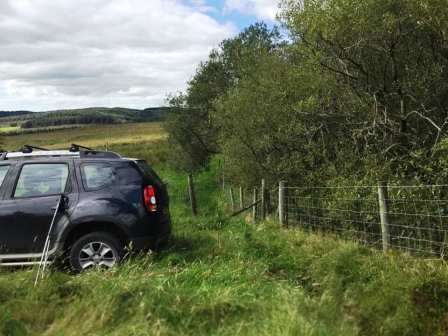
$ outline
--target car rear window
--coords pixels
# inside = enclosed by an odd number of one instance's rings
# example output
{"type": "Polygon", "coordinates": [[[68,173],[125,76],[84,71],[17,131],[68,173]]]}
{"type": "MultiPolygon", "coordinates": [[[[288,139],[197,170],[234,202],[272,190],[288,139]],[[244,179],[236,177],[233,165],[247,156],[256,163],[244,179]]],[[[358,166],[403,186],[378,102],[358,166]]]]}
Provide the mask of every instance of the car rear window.
{"type": "Polygon", "coordinates": [[[83,184],[85,189],[89,191],[96,190],[108,187],[114,183],[114,170],[112,166],[107,164],[99,163],[86,163],[81,166],[81,172],[83,184]]]}
{"type": "Polygon", "coordinates": [[[154,182],[155,183],[160,185],[158,186],[162,186],[164,184],[160,177],[156,174],[154,170],[148,165],[146,161],[142,160],[139,160],[135,161],[144,174],[149,176],[154,182]]]}
{"type": "Polygon", "coordinates": [[[4,165],[6,166],[0,166],[0,188],[2,185],[4,180],[9,169],[9,165],[4,165]]]}

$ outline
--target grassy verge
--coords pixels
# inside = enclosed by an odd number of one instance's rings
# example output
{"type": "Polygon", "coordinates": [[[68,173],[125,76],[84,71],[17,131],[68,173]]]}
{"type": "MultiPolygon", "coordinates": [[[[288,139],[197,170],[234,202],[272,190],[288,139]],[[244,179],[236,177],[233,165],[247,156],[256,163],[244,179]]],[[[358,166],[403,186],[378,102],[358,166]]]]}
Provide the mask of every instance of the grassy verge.
{"type": "MultiPolygon", "coordinates": [[[[426,261],[408,256],[391,254],[387,256],[352,243],[305,233],[297,230],[282,230],[274,223],[247,224],[242,219],[226,220],[224,215],[216,211],[221,203],[212,172],[204,172],[197,177],[202,215],[194,220],[188,213],[188,206],[182,199],[174,200],[172,208],[174,223],[174,236],[169,248],[159,253],[134,257],[110,272],[89,272],[80,276],[72,276],[54,271],[36,288],[32,286],[34,271],[29,269],[0,272],[0,331],[5,335],[272,335],[445,335],[448,329],[448,268],[439,261],[426,261]]],[[[165,171],[165,175],[172,184],[172,193],[182,193],[184,177],[165,171]]]]}

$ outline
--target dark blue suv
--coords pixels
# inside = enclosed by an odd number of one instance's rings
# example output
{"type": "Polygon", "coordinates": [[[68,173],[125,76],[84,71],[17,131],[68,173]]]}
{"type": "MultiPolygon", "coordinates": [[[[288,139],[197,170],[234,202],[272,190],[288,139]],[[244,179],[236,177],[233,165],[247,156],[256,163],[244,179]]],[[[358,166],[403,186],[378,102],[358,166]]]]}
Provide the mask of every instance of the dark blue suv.
{"type": "Polygon", "coordinates": [[[0,153],[0,265],[24,265],[36,263],[42,256],[46,239],[50,241],[48,261],[65,260],[73,270],[80,271],[94,266],[111,267],[122,259],[127,249],[137,251],[155,248],[167,241],[170,235],[170,225],[169,202],[166,186],[148,164],[143,160],[124,158],[113,152],[91,150],[74,144],[69,150],[44,150],[26,145],[21,152],[0,153]]]}

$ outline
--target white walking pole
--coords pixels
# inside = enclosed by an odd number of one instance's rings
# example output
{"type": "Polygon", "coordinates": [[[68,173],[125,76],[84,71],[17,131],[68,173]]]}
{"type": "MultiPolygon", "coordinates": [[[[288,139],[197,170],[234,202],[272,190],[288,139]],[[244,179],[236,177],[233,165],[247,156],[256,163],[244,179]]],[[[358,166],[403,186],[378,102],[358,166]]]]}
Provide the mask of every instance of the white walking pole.
{"type": "Polygon", "coordinates": [[[39,279],[39,277],[43,278],[46,267],[46,265],[48,261],[48,256],[50,245],[50,237],[53,226],[63,198],[62,194],[59,198],[55,211],[53,215],[52,219],[47,236],[45,242],[41,257],[38,268],[38,271],[36,275],[34,286],[36,286],[39,279]]]}

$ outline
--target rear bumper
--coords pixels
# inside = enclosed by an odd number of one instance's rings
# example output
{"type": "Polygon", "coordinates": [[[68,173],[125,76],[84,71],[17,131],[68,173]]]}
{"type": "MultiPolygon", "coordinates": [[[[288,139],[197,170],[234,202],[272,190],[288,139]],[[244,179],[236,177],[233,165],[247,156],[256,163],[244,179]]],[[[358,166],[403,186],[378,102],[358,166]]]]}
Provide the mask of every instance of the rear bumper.
{"type": "Polygon", "coordinates": [[[133,250],[137,251],[157,249],[159,247],[166,244],[170,238],[171,234],[171,224],[168,216],[168,220],[164,223],[163,227],[163,231],[157,233],[157,235],[147,235],[139,237],[133,237],[129,240],[131,244],[133,250]]]}
{"type": "Polygon", "coordinates": [[[152,224],[144,226],[139,227],[145,227],[145,229],[135,233],[134,235],[130,234],[129,242],[131,245],[131,250],[135,251],[139,251],[151,249],[156,249],[161,246],[168,242],[171,234],[171,221],[169,212],[168,211],[163,214],[158,213],[153,217],[148,218],[147,221],[152,224]]]}
{"type": "Polygon", "coordinates": [[[150,236],[145,236],[147,237],[142,237],[134,238],[130,239],[130,242],[131,250],[138,251],[153,249],[156,244],[156,237],[150,236]]]}
{"type": "Polygon", "coordinates": [[[153,249],[156,249],[161,246],[167,243],[170,237],[170,232],[168,232],[163,235],[157,236],[153,236],[135,237],[130,239],[130,243],[132,251],[141,251],[153,249]]]}

